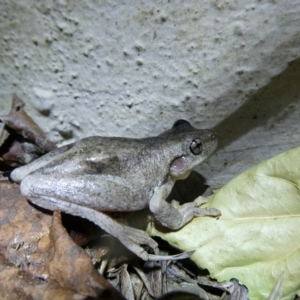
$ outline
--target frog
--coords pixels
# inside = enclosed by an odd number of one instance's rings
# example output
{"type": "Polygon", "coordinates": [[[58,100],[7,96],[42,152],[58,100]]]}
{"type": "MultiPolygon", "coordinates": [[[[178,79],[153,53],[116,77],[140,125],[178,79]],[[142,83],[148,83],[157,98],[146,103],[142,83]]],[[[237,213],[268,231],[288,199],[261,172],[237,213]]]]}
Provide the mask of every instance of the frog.
{"type": "Polygon", "coordinates": [[[198,129],[192,126],[188,121],[182,119],[176,121],[171,128],[156,136],[141,138],[111,137],[93,136],[84,138],[54,150],[27,165],[18,168],[12,171],[11,179],[15,182],[20,184],[20,191],[31,203],[48,210],[59,210],[71,215],[79,216],[93,222],[109,234],[115,237],[128,249],[146,262],[151,256],[143,245],[151,247],[154,253],[158,254],[158,243],[144,231],[122,224],[111,217],[111,213],[139,211],[148,207],[155,220],[163,226],[173,230],[178,230],[197,216],[209,216],[216,217],[220,215],[220,211],[210,207],[198,207],[202,204],[208,202],[206,198],[200,196],[191,202],[180,205],[176,200],[170,202],[166,201],[176,181],[187,178],[192,170],[201,164],[211,156],[217,148],[218,140],[216,134],[208,129],[198,129]]]}

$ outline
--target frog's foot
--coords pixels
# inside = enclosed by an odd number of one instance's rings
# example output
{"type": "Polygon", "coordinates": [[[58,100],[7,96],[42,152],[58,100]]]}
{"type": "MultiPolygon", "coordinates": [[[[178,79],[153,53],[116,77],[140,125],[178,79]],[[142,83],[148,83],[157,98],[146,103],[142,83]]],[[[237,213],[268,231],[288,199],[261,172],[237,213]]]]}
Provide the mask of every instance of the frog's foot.
{"type": "Polygon", "coordinates": [[[178,229],[180,228],[189,222],[193,217],[197,217],[208,216],[216,217],[221,215],[221,212],[217,209],[209,207],[200,208],[199,206],[203,204],[208,202],[208,199],[204,197],[200,196],[197,198],[192,202],[186,203],[182,205],[177,201],[173,200],[170,205],[175,208],[180,215],[181,216],[180,223],[167,225],[173,229],[178,229]]]}
{"type": "Polygon", "coordinates": [[[173,200],[170,204],[165,199],[172,186],[168,183],[165,184],[156,189],[149,203],[150,210],[154,215],[156,219],[164,226],[170,229],[176,230],[179,229],[189,222],[193,217],[198,216],[218,216],[221,214],[219,210],[210,207],[200,208],[199,206],[204,203],[208,201],[206,197],[200,197],[196,198],[193,202],[180,205],[179,202],[173,200]]]}
{"type": "Polygon", "coordinates": [[[121,235],[120,233],[117,237],[123,245],[145,261],[149,260],[149,254],[140,246],[142,245],[146,245],[152,248],[155,254],[158,254],[158,244],[145,232],[141,230],[133,228],[123,225],[124,230],[123,231],[121,235]]]}
{"type": "Polygon", "coordinates": [[[208,202],[208,199],[204,197],[201,196],[197,198],[192,202],[184,204],[176,208],[183,217],[182,223],[185,224],[191,219],[191,214],[193,218],[195,216],[199,217],[204,216],[209,216],[216,217],[221,215],[221,212],[217,209],[209,207],[200,208],[199,206],[203,204],[208,202]]]}
{"type": "Polygon", "coordinates": [[[210,200],[206,197],[200,196],[196,198],[193,202],[194,203],[198,206],[199,206],[208,202],[210,200]]]}
{"type": "MultiPolygon", "coordinates": [[[[192,203],[188,203],[189,205],[193,207],[194,206],[199,206],[208,202],[208,198],[201,196],[197,197],[192,203]]],[[[170,204],[175,208],[178,209],[180,206],[180,202],[176,200],[172,200],[170,204]]]]}

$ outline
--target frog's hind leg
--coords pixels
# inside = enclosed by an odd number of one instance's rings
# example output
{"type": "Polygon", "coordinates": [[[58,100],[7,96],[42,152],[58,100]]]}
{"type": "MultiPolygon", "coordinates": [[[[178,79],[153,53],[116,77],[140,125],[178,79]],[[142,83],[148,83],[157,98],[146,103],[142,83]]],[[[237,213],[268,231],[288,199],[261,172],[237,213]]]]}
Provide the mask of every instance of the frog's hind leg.
{"type": "Polygon", "coordinates": [[[56,149],[46,154],[27,165],[18,168],[13,171],[10,176],[13,181],[18,183],[29,174],[33,172],[38,169],[42,168],[44,166],[51,160],[58,155],[63,153],[73,147],[74,143],[72,143],[56,149]]]}
{"type": "Polygon", "coordinates": [[[139,245],[147,245],[153,249],[156,254],[158,253],[158,244],[142,230],[135,229],[119,223],[114,220],[106,214],[96,210],[71,203],[67,202],[59,202],[55,199],[48,197],[44,197],[37,199],[32,198],[30,201],[35,204],[41,207],[51,210],[60,210],[66,213],[73,215],[82,217],[87,219],[91,221],[100,227],[108,233],[119,239],[119,240],[123,245],[145,261],[149,259],[148,253],[139,245]]]}
{"type": "MultiPolygon", "coordinates": [[[[64,165],[62,164],[59,171],[55,166],[47,173],[43,173],[43,169],[42,171],[27,175],[21,182],[20,187],[22,194],[29,199],[33,198],[50,197],[54,198],[61,202],[68,202],[102,211],[123,211],[121,212],[136,211],[145,208],[148,202],[142,201],[136,197],[136,192],[132,186],[125,180],[119,177],[115,176],[96,174],[81,174],[82,170],[76,174],[68,173],[67,167],[65,174],[63,169],[64,165]]],[[[76,165],[74,168],[76,173],[76,165]]]]}
{"type": "MultiPolygon", "coordinates": [[[[89,203],[84,201],[79,203],[75,203],[70,201],[66,201],[65,195],[61,194],[64,186],[71,198],[75,196],[79,189],[72,192],[68,189],[68,182],[62,180],[58,177],[51,180],[47,177],[43,178],[44,176],[40,174],[34,174],[26,177],[21,184],[21,191],[31,202],[43,208],[51,210],[60,210],[66,213],[88,219],[100,227],[108,233],[119,239],[122,244],[138,256],[144,260],[148,260],[149,257],[147,252],[140,245],[147,245],[153,249],[156,255],[158,252],[158,244],[144,232],[144,231],[129,227],[119,223],[106,214],[102,212],[84,205],[83,204],[89,203]],[[46,185],[50,185],[50,189],[52,190],[51,196],[45,194],[43,188],[38,189],[42,182],[46,185]],[[55,190],[60,190],[56,195],[54,192],[55,190]]],[[[78,180],[77,183],[88,179],[85,177],[78,176],[83,180],[78,180]]],[[[86,196],[87,200],[91,196],[87,194],[86,196]]],[[[74,182],[73,183],[71,190],[74,189],[74,182]]]]}

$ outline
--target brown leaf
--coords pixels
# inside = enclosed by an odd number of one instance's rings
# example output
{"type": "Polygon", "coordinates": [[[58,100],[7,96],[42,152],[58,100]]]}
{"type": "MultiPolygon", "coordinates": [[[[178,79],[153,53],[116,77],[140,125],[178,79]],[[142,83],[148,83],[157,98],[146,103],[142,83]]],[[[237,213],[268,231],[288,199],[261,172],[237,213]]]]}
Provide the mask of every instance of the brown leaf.
{"type": "Polygon", "coordinates": [[[3,122],[9,127],[16,131],[16,132],[24,137],[38,146],[46,152],[48,152],[56,148],[55,144],[48,140],[47,137],[43,131],[27,113],[24,109],[25,104],[18,96],[14,95],[13,98],[12,106],[11,110],[9,114],[5,116],[1,116],[0,119],[3,122]]]}
{"type": "MultiPolygon", "coordinates": [[[[18,282],[23,289],[19,289],[21,294],[29,296],[33,299],[41,299],[39,291],[46,291],[52,296],[48,298],[47,294],[43,294],[43,299],[53,299],[53,296],[52,290],[58,292],[61,297],[54,299],[71,299],[75,295],[81,295],[78,299],[83,296],[98,297],[102,299],[124,299],[93,267],[90,259],[83,249],[74,243],[61,223],[59,212],[55,212],[52,217],[52,212],[38,208],[32,205],[20,194],[18,185],[7,182],[0,182],[0,252],[4,257],[2,261],[3,265],[9,268],[3,267],[4,272],[3,278],[8,278],[0,284],[6,284],[13,290],[14,284],[19,280],[20,274],[24,277],[24,282],[18,282]],[[31,285],[30,281],[37,282],[31,285]],[[37,285],[37,289],[33,288],[37,285]]],[[[8,299],[21,299],[17,297],[8,299]]]]}
{"type": "Polygon", "coordinates": [[[41,128],[34,122],[30,116],[28,116],[24,109],[25,103],[14,94],[11,111],[5,116],[0,116],[0,122],[6,123],[0,137],[0,155],[2,159],[10,164],[10,165],[15,166],[26,164],[32,161],[42,155],[56,148],[55,144],[51,142],[41,128]]]}
{"type": "Polygon", "coordinates": [[[93,267],[90,258],[83,249],[76,245],[64,228],[61,223],[60,213],[56,210],[53,214],[53,220],[50,235],[53,245],[53,255],[50,260],[48,268],[50,277],[56,281],[60,282],[61,286],[66,286],[80,292],[80,293],[96,297],[99,293],[102,294],[105,289],[109,289],[111,287],[108,283],[93,267]]]}
{"type": "Polygon", "coordinates": [[[29,299],[71,299],[82,300],[86,298],[85,296],[79,294],[74,291],[65,289],[60,286],[56,283],[52,283],[46,282],[38,278],[34,278],[27,273],[23,271],[19,268],[10,263],[0,253],[0,298],[3,300],[11,300],[28,299],[30,294],[31,298],[29,299]]]}

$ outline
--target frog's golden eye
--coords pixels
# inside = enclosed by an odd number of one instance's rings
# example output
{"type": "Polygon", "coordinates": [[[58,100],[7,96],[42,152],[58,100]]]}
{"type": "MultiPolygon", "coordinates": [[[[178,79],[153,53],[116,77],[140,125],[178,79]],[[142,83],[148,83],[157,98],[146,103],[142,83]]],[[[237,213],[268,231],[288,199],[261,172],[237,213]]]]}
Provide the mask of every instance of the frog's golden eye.
{"type": "Polygon", "coordinates": [[[194,155],[198,155],[202,153],[203,149],[203,144],[201,140],[197,138],[193,139],[193,140],[190,145],[190,149],[191,151],[194,155]]]}

